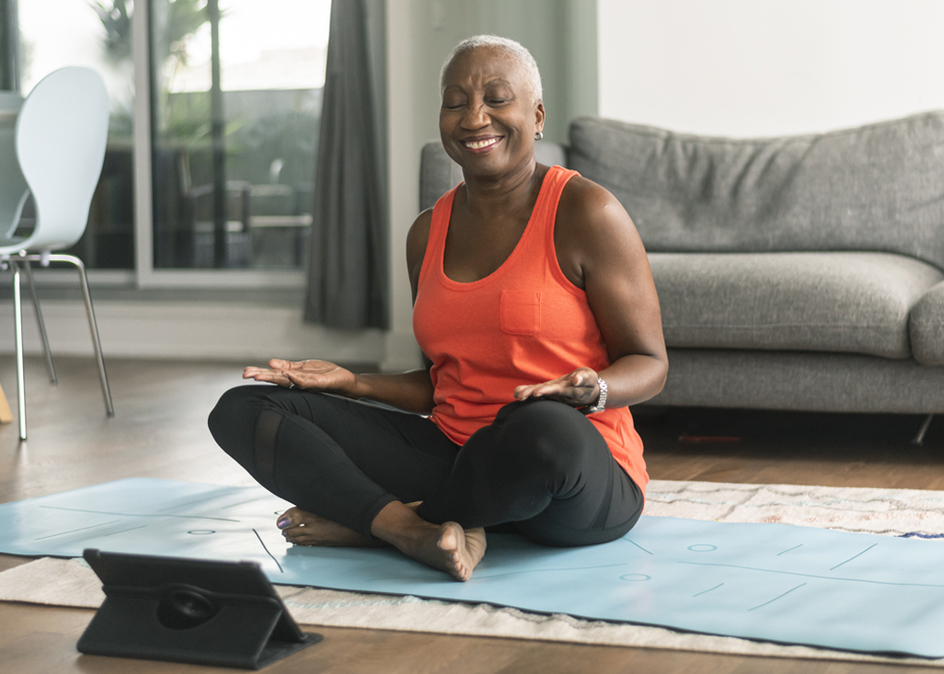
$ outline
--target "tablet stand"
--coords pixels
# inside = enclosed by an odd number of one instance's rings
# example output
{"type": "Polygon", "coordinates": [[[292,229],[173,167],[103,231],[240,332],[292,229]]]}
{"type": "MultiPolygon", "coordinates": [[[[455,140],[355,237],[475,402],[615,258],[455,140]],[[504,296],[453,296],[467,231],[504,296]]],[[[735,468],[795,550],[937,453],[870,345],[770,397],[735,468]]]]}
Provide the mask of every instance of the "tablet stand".
{"type": "Polygon", "coordinates": [[[150,659],[249,669],[259,669],[322,640],[321,635],[302,633],[258,566],[250,563],[216,562],[117,554],[86,550],[85,556],[104,582],[105,600],[77,644],[78,650],[86,654],[150,659]],[[222,585],[231,585],[230,591],[220,591],[222,585]]]}

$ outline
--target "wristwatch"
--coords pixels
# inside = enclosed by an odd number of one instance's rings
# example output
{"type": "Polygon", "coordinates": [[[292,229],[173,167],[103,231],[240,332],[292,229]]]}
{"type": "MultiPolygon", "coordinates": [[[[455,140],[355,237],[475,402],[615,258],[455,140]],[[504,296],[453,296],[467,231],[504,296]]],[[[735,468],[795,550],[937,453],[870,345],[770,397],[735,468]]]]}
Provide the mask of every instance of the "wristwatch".
{"type": "Polygon", "coordinates": [[[598,378],[597,382],[600,392],[597,401],[592,405],[587,406],[583,410],[585,414],[589,414],[604,411],[607,398],[607,387],[606,383],[602,378],[598,378]]]}

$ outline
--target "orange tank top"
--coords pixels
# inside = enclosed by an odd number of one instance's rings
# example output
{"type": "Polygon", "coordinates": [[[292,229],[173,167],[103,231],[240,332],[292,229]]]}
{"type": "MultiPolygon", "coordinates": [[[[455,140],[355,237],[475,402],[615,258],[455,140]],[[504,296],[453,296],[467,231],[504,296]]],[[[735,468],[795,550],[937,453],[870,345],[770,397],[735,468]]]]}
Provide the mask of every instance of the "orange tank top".
{"type": "MultiPolygon", "coordinates": [[[[434,389],[433,421],[454,442],[461,445],[477,430],[493,421],[501,407],[513,401],[514,387],[551,380],[585,365],[599,372],[609,364],[601,333],[586,300],[585,292],[567,279],[559,266],[554,241],[554,225],[560,196],[568,180],[578,173],[555,165],[546,174],[528,224],[512,253],[498,269],[485,278],[469,283],[456,282],[446,276],[443,267],[445,243],[457,186],[435,204],[413,312],[414,335],[423,351],[432,362],[431,376],[434,389]]],[[[641,440],[635,430],[629,408],[612,408],[589,416],[608,444],[615,459],[644,492],[648,481],[641,440]]]]}

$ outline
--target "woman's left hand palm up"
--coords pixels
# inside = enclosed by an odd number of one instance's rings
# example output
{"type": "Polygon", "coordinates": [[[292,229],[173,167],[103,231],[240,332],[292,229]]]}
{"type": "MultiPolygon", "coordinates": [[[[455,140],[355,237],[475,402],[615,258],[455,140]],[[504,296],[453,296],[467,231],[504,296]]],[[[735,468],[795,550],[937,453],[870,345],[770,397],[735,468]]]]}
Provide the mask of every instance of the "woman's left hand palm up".
{"type": "Polygon", "coordinates": [[[524,385],[516,387],[514,393],[516,400],[524,400],[537,398],[558,401],[574,407],[580,407],[595,403],[600,393],[597,381],[599,376],[596,371],[586,367],[582,367],[556,379],[533,385],[524,385]]]}

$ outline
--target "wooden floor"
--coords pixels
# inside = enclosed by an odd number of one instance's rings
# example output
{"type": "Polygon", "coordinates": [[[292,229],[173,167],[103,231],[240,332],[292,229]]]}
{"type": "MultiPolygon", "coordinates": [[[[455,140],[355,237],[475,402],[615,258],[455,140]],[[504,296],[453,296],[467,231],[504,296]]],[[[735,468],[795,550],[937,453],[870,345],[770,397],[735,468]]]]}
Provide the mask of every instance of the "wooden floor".
{"type": "MultiPolygon", "coordinates": [[[[27,360],[29,441],[18,443],[16,423],[0,426],[0,502],[39,496],[127,477],[142,476],[242,485],[251,483],[239,467],[214,446],[204,419],[221,392],[240,382],[240,364],[107,361],[117,416],[107,420],[94,366],[90,359],[58,359],[60,385],[49,385],[41,359],[27,360]]],[[[921,448],[910,443],[920,424],[920,417],[824,415],[813,414],[644,409],[637,412],[637,425],[646,443],[651,477],[663,479],[930,489],[944,489],[944,420],[936,421],[921,448]]],[[[897,667],[842,662],[776,659],[526,641],[332,628],[321,628],[326,640],[268,668],[268,672],[393,673],[595,672],[724,673],[745,672],[859,674],[888,671],[897,667]]],[[[64,609],[0,602],[0,672],[137,672],[224,672],[229,670],[78,655],[74,644],[94,613],[89,610],[64,609]]],[[[11,357],[0,359],[0,381],[16,414],[16,380],[11,357]]],[[[0,570],[25,562],[23,558],[0,556],[0,570]]],[[[909,668],[913,671],[941,671],[928,668],[909,668]]]]}

